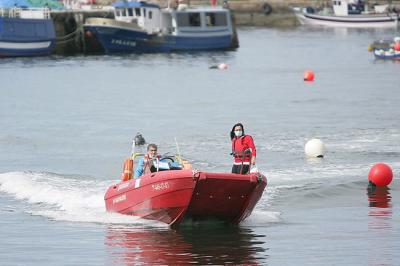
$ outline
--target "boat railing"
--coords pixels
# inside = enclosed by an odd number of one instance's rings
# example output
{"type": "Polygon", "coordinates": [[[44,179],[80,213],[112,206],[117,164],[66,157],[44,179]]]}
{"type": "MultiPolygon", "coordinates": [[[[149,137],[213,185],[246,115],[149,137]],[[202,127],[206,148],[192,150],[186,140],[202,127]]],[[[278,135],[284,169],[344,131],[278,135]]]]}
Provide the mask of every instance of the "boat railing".
{"type": "Polygon", "coordinates": [[[13,18],[34,19],[50,19],[51,17],[51,13],[49,8],[48,7],[40,8],[28,8],[14,7],[9,9],[5,8],[1,8],[0,11],[0,16],[5,17],[13,18]]]}
{"type": "Polygon", "coordinates": [[[96,25],[105,25],[122,27],[127,28],[131,28],[139,30],[141,30],[141,28],[137,25],[136,21],[135,21],[131,23],[121,21],[117,21],[113,19],[103,18],[90,17],[85,20],[85,24],[96,25]]]}

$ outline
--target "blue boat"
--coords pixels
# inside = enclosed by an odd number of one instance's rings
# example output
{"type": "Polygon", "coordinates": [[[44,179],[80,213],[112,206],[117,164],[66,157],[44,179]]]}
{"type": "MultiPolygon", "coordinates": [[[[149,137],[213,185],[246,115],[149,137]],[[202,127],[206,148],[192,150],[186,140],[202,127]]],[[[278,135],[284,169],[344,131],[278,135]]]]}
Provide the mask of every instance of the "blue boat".
{"type": "Polygon", "coordinates": [[[221,7],[191,7],[181,4],[174,8],[169,7],[165,8],[161,8],[157,5],[144,2],[117,2],[113,4],[115,19],[101,18],[89,18],[85,20],[84,28],[87,35],[95,36],[99,41],[107,53],[139,53],[185,51],[229,49],[233,48],[234,39],[230,14],[229,10],[221,7]]]}
{"type": "Polygon", "coordinates": [[[52,52],[55,46],[55,41],[56,37],[53,22],[50,17],[50,13],[48,8],[34,8],[14,6],[10,8],[0,8],[0,57],[36,56],[48,55],[52,52]]]}

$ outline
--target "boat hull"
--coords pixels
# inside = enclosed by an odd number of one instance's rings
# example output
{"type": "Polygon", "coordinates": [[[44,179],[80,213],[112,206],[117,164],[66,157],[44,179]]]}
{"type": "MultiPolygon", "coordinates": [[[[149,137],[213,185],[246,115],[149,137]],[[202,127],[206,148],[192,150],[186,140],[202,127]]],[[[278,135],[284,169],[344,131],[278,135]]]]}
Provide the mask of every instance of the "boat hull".
{"type": "Polygon", "coordinates": [[[149,53],[160,52],[183,51],[225,50],[232,48],[232,32],[227,29],[216,29],[212,31],[208,31],[192,33],[188,32],[185,34],[176,36],[169,34],[164,35],[156,34],[149,34],[139,29],[117,27],[106,25],[97,25],[85,24],[84,29],[91,32],[99,41],[107,53],[149,53]]]}
{"type": "Polygon", "coordinates": [[[110,187],[105,194],[106,210],[139,217],[146,219],[159,221],[171,225],[177,225],[184,219],[197,220],[216,219],[231,223],[239,223],[249,216],[258,201],[261,197],[267,183],[266,178],[259,174],[243,175],[224,173],[193,172],[192,170],[177,170],[173,171],[164,171],[148,174],[136,179],[118,183],[110,187]]]}
{"type": "Polygon", "coordinates": [[[365,28],[379,28],[396,27],[398,24],[398,15],[360,15],[337,16],[333,16],[314,14],[305,13],[301,12],[297,12],[296,15],[301,24],[317,25],[334,27],[365,28]]]}
{"type": "Polygon", "coordinates": [[[374,55],[376,59],[385,60],[400,60],[400,51],[389,51],[388,49],[382,50],[384,49],[375,49],[374,51],[374,55]]]}
{"type": "Polygon", "coordinates": [[[7,57],[30,56],[40,56],[49,54],[55,49],[55,32],[52,20],[48,19],[31,19],[9,18],[4,18],[0,17],[0,57],[7,57]]]}

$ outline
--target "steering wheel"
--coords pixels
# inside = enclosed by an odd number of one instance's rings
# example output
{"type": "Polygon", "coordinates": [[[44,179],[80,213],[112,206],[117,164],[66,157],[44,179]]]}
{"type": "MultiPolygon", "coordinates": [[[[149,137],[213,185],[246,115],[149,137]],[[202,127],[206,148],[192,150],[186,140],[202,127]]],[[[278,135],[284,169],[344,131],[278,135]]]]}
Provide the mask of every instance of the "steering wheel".
{"type": "Polygon", "coordinates": [[[162,157],[161,156],[160,161],[168,160],[172,162],[175,162],[175,158],[172,156],[164,156],[166,157],[162,157]]]}

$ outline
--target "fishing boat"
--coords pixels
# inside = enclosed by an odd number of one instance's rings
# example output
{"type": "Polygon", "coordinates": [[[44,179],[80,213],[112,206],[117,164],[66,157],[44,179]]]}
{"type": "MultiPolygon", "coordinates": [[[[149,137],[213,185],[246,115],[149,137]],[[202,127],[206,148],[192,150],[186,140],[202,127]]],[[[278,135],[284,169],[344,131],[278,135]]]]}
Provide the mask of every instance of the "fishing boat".
{"type": "Polygon", "coordinates": [[[191,7],[185,4],[180,4],[174,8],[170,7],[162,8],[158,5],[150,3],[133,1],[120,1],[113,4],[114,16],[116,17],[112,19],[104,18],[87,18],[84,25],[85,32],[87,36],[94,36],[101,44],[107,53],[135,53],[158,52],[183,51],[210,50],[228,49],[235,48],[235,39],[229,10],[221,7],[191,7]]]}
{"type": "Polygon", "coordinates": [[[301,24],[316,25],[335,27],[373,28],[397,27],[399,19],[399,14],[395,12],[391,12],[389,9],[389,5],[375,5],[373,11],[369,11],[367,6],[363,1],[357,0],[332,0],[333,6],[333,12],[329,9],[325,8],[321,12],[317,12],[312,8],[294,8],[295,14],[301,24]]]}
{"type": "Polygon", "coordinates": [[[133,166],[130,158],[125,162],[124,173],[123,181],[109,187],[104,198],[107,211],[140,217],[146,219],[159,221],[172,226],[179,225],[183,220],[200,221],[214,219],[229,223],[238,224],[249,216],[262,195],[267,183],[266,177],[259,173],[254,173],[245,175],[228,173],[215,173],[195,170],[191,169],[191,165],[177,157],[160,158],[154,171],[133,179],[127,176],[132,172],[133,166]]]}
{"type": "Polygon", "coordinates": [[[55,41],[56,37],[53,22],[50,17],[50,12],[48,8],[35,8],[14,6],[12,7],[4,7],[0,8],[0,57],[36,56],[48,55],[52,52],[55,46],[55,41]]]}

